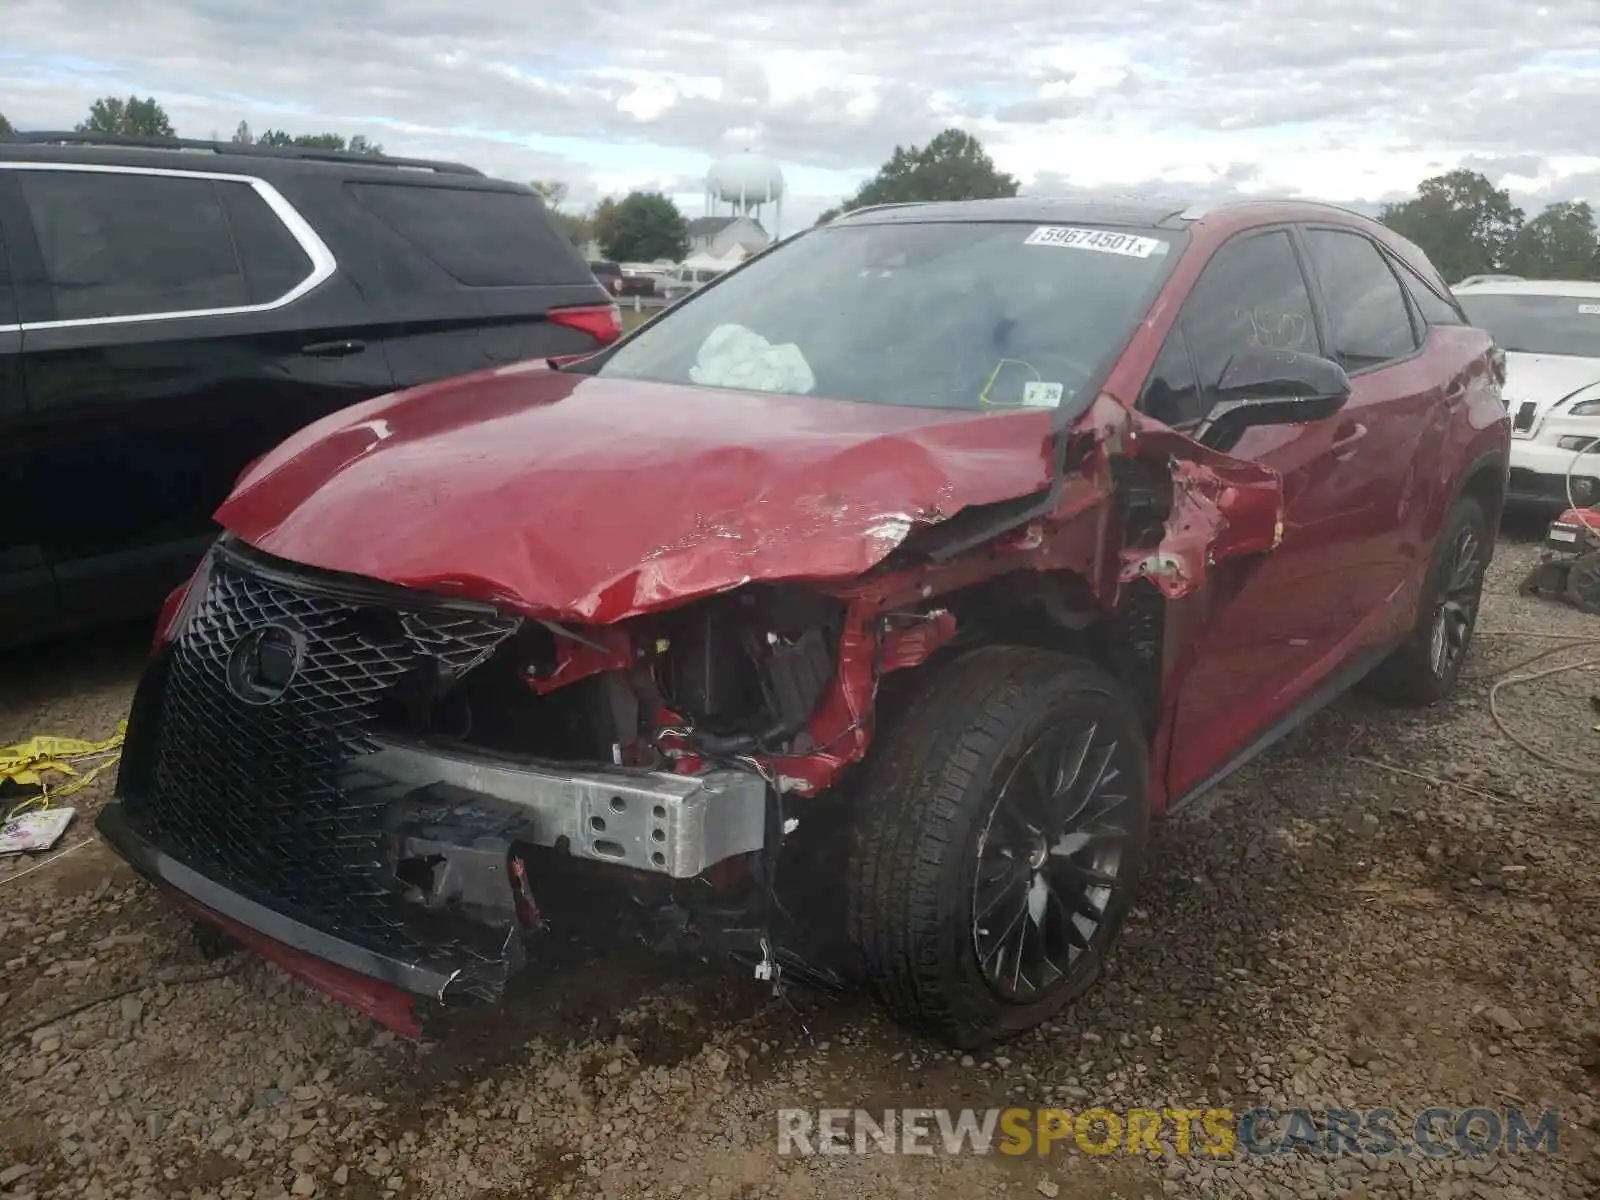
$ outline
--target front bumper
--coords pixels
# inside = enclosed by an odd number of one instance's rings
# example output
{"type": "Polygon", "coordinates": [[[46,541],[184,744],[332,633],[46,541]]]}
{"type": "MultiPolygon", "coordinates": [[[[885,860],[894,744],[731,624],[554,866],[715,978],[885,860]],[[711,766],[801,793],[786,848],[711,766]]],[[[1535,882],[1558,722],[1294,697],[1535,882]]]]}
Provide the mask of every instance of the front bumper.
{"type": "Polygon", "coordinates": [[[416,1037],[421,1031],[414,1010],[414,996],[446,994],[451,979],[435,970],[354,945],[253,902],[180,863],[132,830],[120,801],[113,801],[104,808],[95,826],[103,837],[137,872],[169,893],[198,919],[207,922],[314,987],[405,1036],[416,1037]]]}
{"type": "Polygon", "coordinates": [[[574,772],[410,746],[384,745],[351,763],[349,770],[389,795],[380,819],[384,894],[378,923],[361,910],[377,905],[369,875],[351,890],[349,921],[323,910],[312,920],[296,916],[293,898],[252,897],[220,871],[199,871],[146,834],[120,797],[104,810],[97,826],[108,842],[139,871],[204,909],[276,943],[406,993],[448,1003],[467,997],[492,998],[525,962],[523,940],[537,922],[527,848],[538,846],[607,865],[687,879],[725,859],[763,847],[766,823],[766,790],[760,777],[735,770],[690,777],[658,772],[574,772]],[[387,927],[394,937],[372,938],[375,923],[387,927]]]}
{"type": "Polygon", "coordinates": [[[114,803],[100,819],[105,838],[137,868],[220,920],[388,988],[444,1002],[498,998],[510,976],[526,964],[529,937],[541,924],[533,889],[565,858],[583,859],[670,879],[688,878],[725,859],[765,846],[767,786],[754,772],[720,770],[694,776],[602,766],[581,768],[398,737],[391,730],[397,701],[476,670],[516,632],[521,620],[480,606],[297,569],[236,547],[218,545],[134,694],[114,803]]]}
{"type": "Polygon", "coordinates": [[[1578,455],[1575,451],[1560,448],[1554,439],[1568,431],[1556,428],[1548,421],[1536,439],[1513,439],[1510,453],[1510,473],[1507,500],[1518,504],[1569,506],[1567,473],[1572,472],[1572,497],[1580,506],[1600,502],[1600,450],[1578,455]]]}

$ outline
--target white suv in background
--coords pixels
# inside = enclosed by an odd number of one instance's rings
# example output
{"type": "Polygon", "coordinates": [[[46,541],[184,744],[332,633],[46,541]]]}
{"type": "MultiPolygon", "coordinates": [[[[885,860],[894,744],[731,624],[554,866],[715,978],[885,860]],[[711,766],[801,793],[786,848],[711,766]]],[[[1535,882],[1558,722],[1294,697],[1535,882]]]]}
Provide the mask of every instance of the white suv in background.
{"type": "Polygon", "coordinates": [[[1600,502],[1600,282],[1517,280],[1486,280],[1455,287],[1454,293],[1472,324],[1489,331],[1507,359],[1504,395],[1513,418],[1509,500],[1526,504],[1589,506],[1600,502]]]}

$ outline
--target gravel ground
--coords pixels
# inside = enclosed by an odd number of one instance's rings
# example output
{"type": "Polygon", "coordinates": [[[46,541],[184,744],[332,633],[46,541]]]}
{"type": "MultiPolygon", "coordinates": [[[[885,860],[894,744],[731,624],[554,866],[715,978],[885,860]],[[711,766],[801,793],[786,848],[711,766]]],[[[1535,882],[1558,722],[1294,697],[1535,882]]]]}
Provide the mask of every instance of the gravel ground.
{"type": "MultiPolygon", "coordinates": [[[[1467,683],[1439,710],[1398,715],[1352,696],[1165,828],[1141,900],[1104,983],[1052,1026],[978,1060],[948,1054],[887,1024],[866,1000],[775,1002],[742,976],[615,946],[518,989],[492,1022],[479,1017],[417,1046],[397,1039],[251,957],[205,962],[177,913],[95,842],[23,878],[31,862],[0,865],[0,1196],[80,1198],[465,1197],[838,1197],[1015,1195],[1057,1197],[1571,1197],[1600,1193],[1600,871],[1600,784],[1544,765],[1500,736],[1487,708],[1490,673],[1558,644],[1538,634],[1600,635],[1595,618],[1515,597],[1515,585],[1538,551],[1526,536],[1501,540],[1467,683]],[[1560,1152],[1455,1159],[1052,1155],[779,1157],[775,1148],[776,1108],[1097,1104],[1115,1108],[1226,1105],[1552,1108],[1562,1111],[1560,1152]],[[143,984],[143,990],[58,1018],[82,1002],[143,984]]],[[[125,709],[143,651],[136,636],[111,636],[12,658],[0,688],[0,745],[37,731],[101,738],[125,709]]],[[[1600,686],[1593,668],[1503,692],[1502,711],[1520,734],[1571,758],[1600,762],[1589,698],[1600,686]]],[[[82,803],[90,811],[103,801],[107,778],[82,803]]]]}

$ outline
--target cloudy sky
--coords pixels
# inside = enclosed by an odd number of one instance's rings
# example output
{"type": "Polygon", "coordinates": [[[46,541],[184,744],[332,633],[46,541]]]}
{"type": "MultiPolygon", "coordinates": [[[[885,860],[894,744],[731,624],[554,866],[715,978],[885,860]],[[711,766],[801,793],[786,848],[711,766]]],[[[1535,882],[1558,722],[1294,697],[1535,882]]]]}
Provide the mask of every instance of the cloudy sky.
{"type": "Polygon", "coordinates": [[[228,136],[241,118],[257,130],[362,132],[392,153],[452,157],[509,178],[563,178],[579,202],[645,185],[674,193],[690,216],[700,212],[699,179],[715,154],[757,148],[781,161],[789,186],[786,226],[807,223],[872,172],[898,143],[920,142],[949,124],[969,129],[1035,193],[1101,186],[1189,193],[1303,194],[1368,204],[1410,193],[1419,179],[1461,163],[1484,171],[1532,209],[1552,199],[1600,197],[1600,0],[876,0],[325,0],[301,8],[248,0],[0,0],[0,109],[18,128],[71,128],[98,94],[155,95],[184,136],[228,136]]]}

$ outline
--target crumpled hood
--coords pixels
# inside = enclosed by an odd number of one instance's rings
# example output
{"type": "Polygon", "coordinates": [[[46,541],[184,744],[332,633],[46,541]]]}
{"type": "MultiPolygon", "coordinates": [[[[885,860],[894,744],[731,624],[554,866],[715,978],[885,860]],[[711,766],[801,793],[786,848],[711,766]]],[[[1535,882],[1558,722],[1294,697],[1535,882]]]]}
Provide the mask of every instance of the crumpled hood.
{"type": "Polygon", "coordinates": [[[265,552],[304,564],[503,603],[537,616],[603,623],[757,580],[852,578],[888,555],[916,522],[941,520],[964,508],[1035,493],[1049,485],[1049,413],[943,411],[592,378],[549,370],[540,362],[475,374],[386,396],[343,410],[307,427],[250,467],[215,516],[226,529],[265,552]]]}
{"type": "Polygon", "coordinates": [[[1539,354],[1511,351],[1506,354],[1507,375],[1503,393],[1513,414],[1522,403],[1532,401],[1538,405],[1538,415],[1543,416],[1558,401],[1579,389],[1600,381],[1600,358],[1539,354]]]}

